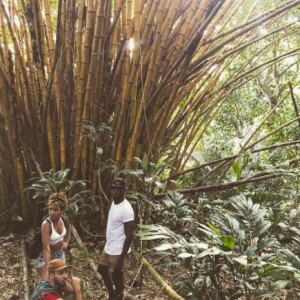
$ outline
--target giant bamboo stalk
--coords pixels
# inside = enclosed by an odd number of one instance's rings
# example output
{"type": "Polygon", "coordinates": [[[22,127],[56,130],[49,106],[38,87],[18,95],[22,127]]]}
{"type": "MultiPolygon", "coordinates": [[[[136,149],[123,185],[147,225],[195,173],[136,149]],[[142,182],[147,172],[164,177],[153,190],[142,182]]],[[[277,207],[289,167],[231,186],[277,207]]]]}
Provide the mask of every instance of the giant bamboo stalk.
{"type": "Polygon", "coordinates": [[[73,178],[78,177],[80,165],[80,159],[82,151],[83,145],[83,140],[79,137],[83,132],[83,124],[88,118],[88,113],[89,109],[88,105],[88,101],[85,97],[86,76],[88,71],[90,51],[92,46],[91,45],[93,31],[94,17],[95,14],[93,0],[88,1],[87,13],[86,28],[84,37],[83,42],[83,48],[81,68],[80,77],[76,79],[79,80],[79,86],[77,90],[76,116],[75,127],[75,149],[74,153],[75,155],[73,167],[73,178]]]}

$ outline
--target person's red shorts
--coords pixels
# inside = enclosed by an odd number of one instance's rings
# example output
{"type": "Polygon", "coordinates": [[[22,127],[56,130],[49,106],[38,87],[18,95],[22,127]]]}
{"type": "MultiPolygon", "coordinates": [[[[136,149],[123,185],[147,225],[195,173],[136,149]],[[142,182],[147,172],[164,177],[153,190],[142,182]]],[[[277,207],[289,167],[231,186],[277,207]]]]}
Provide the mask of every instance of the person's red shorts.
{"type": "Polygon", "coordinates": [[[61,298],[59,296],[55,295],[51,294],[53,295],[48,295],[44,298],[42,299],[45,300],[55,300],[61,298]]]}

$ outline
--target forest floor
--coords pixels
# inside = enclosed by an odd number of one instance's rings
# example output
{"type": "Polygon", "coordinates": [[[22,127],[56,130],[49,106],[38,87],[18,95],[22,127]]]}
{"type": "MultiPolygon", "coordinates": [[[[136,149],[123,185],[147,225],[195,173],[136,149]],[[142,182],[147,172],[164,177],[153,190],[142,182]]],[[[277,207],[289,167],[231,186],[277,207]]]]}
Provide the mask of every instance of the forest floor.
{"type": "MultiPolygon", "coordinates": [[[[24,257],[22,256],[21,245],[24,241],[24,237],[11,235],[4,236],[0,237],[0,300],[26,300],[24,284],[24,257]]],[[[97,239],[84,243],[88,253],[82,251],[74,238],[72,239],[69,249],[66,254],[68,264],[72,265],[71,274],[82,278],[84,299],[87,300],[108,300],[106,291],[101,281],[97,279],[88,262],[88,258],[92,259],[97,267],[103,246],[103,242],[96,243],[97,239]]],[[[142,272],[140,263],[135,258],[133,254],[129,254],[125,266],[125,283],[126,287],[125,294],[127,300],[167,300],[172,299],[166,295],[165,291],[156,284],[150,274],[142,267],[142,272]],[[143,276],[142,285],[136,286],[141,276],[143,276]]],[[[36,267],[36,260],[25,259],[28,265],[28,284],[31,293],[39,281],[39,276],[36,267]]],[[[300,290],[298,286],[291,289],[285,289],[278,291],[277,295],[272,299],[280,299],[291,300],[300,299],[300,290]]],[[[164,263],[162,271],[164,280],[171,286],[172,279],[180,270],[181,274],[183,270],[164,263]]],[[[153,264],[157,263],[152,256],[151,263],[153,264]]],[[[242,297],[238,300],[243,300],[246,298],[242,297]]],[[[250,299],[262,299],[254,297],[250,299]]]]}
{"type": "MultiPolygon", "coordinates": [[[[11,234],[6,236],[0,237],[0,300],[21,300],[25,299],[24,280],[24,271],[21,248],[22,238],[11,234]]],[[[101,250],[103,245],[90,242],[84,244],[90,254],[83,253],[73,238],[69,248],[66,254],[67,258],[67,263],[72,265],[72,274],[81,278],[83,283],[84,300],[103,300],[107,299],[107,293],[101,282],[95,275],[89,265],[87,258],[91,258],[98,266],[101,250]]],[[[126,286],[125,295],[127,295],[127,299],[152,300],[165,300],[169,298],[153,280],[147,271],[143,271],[143,284],[139,287],[135,287],[139,281],[140,275],[140,265],[131,253],[126,261],[125,270],[125,284],[126,286]]],[[[39,279],[35,260],[28,260],[28,277],[29,286],[31,293],[40,280],[39,279]]]]}

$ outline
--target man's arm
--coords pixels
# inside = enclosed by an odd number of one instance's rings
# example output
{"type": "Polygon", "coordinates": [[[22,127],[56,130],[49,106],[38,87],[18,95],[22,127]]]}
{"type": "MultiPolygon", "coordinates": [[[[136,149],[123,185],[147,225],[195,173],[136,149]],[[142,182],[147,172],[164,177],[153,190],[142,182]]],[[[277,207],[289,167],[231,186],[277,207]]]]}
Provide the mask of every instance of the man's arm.
{"type": "Polygon", "coordinates": [[[123,266],[125,258],[131,245],[134,235],[135,232],[137,228],[137,225],[135,221],[133,220],[134,221],[125,222],[124,225],[124,229],[126,237],[124,243],[123,247],[122,252],[118,261],[116,265],[115,270],[121,270],[123,266]]]}
{"type": "Polygon", "coordinates": [[[80,285],[80,279],[77,277],[72,276],[71,279],[71,283],[73,288],[73,292],[74,294],[75,300],[80,300],[84,299],[82,297],[80,285]]]}
{"type": "Polygon", "coordinates": [[[68,293],[69,293],[73,294],[75,298],[73,299],[77,300],[81,300],[83,299],[82,297],[80,283],[80,279],[77,277],[71,276],[71,281],[68,281],[66,285],[63,290],[68,293]]]}

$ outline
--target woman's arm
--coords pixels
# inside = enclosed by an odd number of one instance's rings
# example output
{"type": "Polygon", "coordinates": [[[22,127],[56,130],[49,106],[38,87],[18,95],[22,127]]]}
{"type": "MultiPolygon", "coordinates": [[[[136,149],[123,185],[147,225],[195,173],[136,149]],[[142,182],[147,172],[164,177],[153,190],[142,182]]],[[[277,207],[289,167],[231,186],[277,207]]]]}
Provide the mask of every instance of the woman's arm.
{"type": "Polygon", "coordinates": [[[50,260],[51,254],[50,243],[51,225],[49,221],[48,220],[44,220],[42,223],[41,227],[42,241],[42,249],[43,255],[45,262],[46,268],[50,260]]]}
{"type": "Polygon", "coordinates": [[[68,246],[71,236],[71,226],[72,226],[70,222],[64,217],[63,220],[64,224],[66,228],[66,235],[64,236],[62,248],[63,250],[67,250],[66,249],[68,246]]]}

